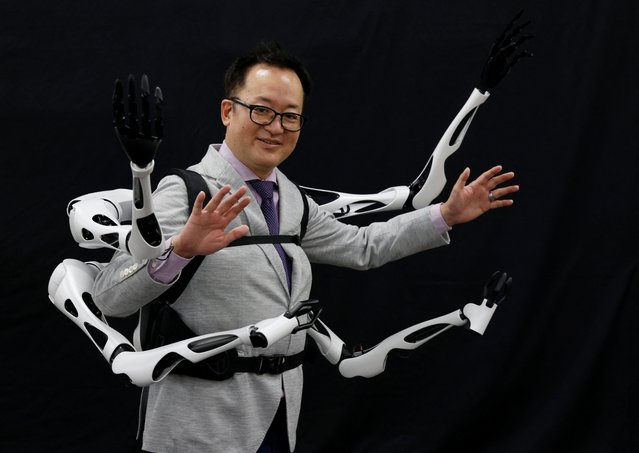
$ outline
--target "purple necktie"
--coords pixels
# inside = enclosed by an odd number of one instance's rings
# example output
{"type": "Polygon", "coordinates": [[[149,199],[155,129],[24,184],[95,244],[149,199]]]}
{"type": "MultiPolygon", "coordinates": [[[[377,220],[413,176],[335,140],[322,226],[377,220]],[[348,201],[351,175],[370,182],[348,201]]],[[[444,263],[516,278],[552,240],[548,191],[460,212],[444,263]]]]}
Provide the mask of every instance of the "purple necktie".
{"type": "MultiPolygon", "coordinates": [[[[274,206],[273,199],[273,194],[275,182],[271,181],[251,180],[249,182],[262,199],[261,205],[261,209],[267,223],[270,235],[279,235],[279,222],[278,215],[274,206]]],[[[274,245],[283,263],[287,280],[288,287],[290,292],[291,286],[291,268],[292,264],[289,257],[285,253],[281,244],[275,243],[274,245]]]]}

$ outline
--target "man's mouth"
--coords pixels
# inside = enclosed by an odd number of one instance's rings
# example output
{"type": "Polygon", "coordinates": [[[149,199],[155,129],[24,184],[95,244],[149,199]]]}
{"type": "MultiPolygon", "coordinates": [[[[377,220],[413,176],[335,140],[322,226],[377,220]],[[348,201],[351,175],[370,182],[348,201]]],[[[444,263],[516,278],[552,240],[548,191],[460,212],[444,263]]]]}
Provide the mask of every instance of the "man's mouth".
{"type": "Polygon", "coordinates": [[[263,138],[258,138],[258,140],[268,145],[272,145],[273,146],[282,144],[279,141],[271,140],[263,138]]]}

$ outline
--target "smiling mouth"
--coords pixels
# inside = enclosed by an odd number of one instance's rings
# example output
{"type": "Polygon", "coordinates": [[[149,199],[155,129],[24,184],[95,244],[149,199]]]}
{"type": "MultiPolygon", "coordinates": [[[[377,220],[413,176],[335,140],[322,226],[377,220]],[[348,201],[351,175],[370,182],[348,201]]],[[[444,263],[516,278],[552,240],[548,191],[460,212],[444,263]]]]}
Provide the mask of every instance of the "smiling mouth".
{"type": "Polygon", "coordinates": [[[270,140],[262,138],[258,138],[258,140],[268,145],[272,145],[270,146],[276,145],[280,145],[281,143],[277,141],[270,140]]]}

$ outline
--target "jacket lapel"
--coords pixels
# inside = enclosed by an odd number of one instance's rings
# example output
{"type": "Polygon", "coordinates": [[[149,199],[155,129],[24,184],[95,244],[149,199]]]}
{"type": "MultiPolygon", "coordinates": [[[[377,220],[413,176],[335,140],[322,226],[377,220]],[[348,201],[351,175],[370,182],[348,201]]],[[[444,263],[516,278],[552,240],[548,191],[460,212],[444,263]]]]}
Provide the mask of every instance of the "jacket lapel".
{"type": "MultiPolygon", "coordinates": [[[[220,185],[230,184],[233,192],[246,184],[245,182],[230,164],[218,154],[218,148],[211,144],[208,151],[202,160],[202,164],[206,175],[216,179],[220,185]]],[[[264,235],[269,235],[268,226],[259,205],[253,197],[249,187],[248,195],[253,199],[240,215],[240,221],[249,226],[249,234],[253,236],[264,235]]],[[[266,256],[270,264],[274,268],[283,287],[288,293],[288,287],[284,268],[280,257],[272,244],[257,244],[266,256]]],[[[279,194],[280,198],[279,207],[283,207],[283,192],[287,192],[280,189],[279,194]]],[[[281,226],[280,231],[286,231],[281,226]]],[[[277,175],[279,180],[280,174],[277,175]]]]}

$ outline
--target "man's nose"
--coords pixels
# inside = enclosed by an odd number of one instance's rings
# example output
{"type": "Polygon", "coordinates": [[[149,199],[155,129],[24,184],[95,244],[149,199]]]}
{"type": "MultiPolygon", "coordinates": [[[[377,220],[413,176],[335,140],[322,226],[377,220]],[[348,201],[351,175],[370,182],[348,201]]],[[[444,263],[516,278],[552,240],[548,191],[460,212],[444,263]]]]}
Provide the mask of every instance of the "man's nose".
{"type": "Polygon", "coordinates": [[[271,133],[274,134],[280,134],[284,132],[281,121],[281,117],[280,115],[276,115],[272,122],[264,127],[271,133]]]}

